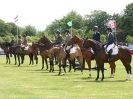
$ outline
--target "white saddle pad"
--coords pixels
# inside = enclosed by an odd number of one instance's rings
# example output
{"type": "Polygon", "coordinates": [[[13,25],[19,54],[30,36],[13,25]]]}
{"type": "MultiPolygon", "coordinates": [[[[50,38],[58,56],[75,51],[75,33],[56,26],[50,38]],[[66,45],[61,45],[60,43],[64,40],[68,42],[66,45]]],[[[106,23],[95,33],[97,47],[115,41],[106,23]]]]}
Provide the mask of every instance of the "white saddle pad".
{"type": "Polygon", "coordinates": [[[29,46],[25,47],[24,51],[25,50],[28,50],[29,46]]]}
{"type": "Polygon", "coordinates": [[[118,54],[118,50],[119,52],[118,46],[116,46],[111,50],[113,50],[112,55],[114,55],[118,54]]]}
{"type": "Polygon", "coordinates": [[[70,50],[70,54],[75,53],[77,49],[78,47],[79,49],[79,46],[75,44],[70,50]]]}

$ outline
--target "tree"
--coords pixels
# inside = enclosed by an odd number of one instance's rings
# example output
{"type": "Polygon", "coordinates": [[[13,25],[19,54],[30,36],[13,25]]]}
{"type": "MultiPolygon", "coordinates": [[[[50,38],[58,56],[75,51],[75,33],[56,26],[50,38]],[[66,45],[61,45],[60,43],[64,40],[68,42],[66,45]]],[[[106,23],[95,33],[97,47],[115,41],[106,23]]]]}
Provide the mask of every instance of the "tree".
{"type": "Polygon", "coordinates": [[[87,28],[86,32],[91,31],[89,30],[93,29],[93,28],[96,24],[99,28],[99,30],[101,33],[105,33],[106,31],[106,24],[110,18],[111,16],[104,11],[99,10],[95,10],[91,12],[91,15],[86,15],[85,18],[86,22],[85,25],[87,28]]]}
{"type": "Polygon", "coordinates": [[[78,29],[82,29],[83,25],[83,19],[81,15],[74,11],[72,11],[69,13],[61,19],[59,20],[55,20],[49,25],[47,27],[45,33],[46,31],[49,35],[53,34],[52,35],[58,30],[62,32],[62,34],[65,29],[70,29],[70,27],[66,24],[70,21],[72,21],[72,28],[77,30],[78,29]]]}
{"type": "Polygon", "coordinates": [[[133,35],[133,3],[127,5],[125,11],[124,9],[124,13],[122,17],[121,16],[121,20],[120,29],[121,29],[125,31],[126,31],[127,35],[130,34],[128,35],[133,35]]]}
{"type": "Polygon", "coordinates": [[[6,23],[10,26],[12,35],[16,36],[18,31],[17,29],[17,25],[13,23],[6,23]]]}
{"type": "Polygon", "coordinates": [[[34,27],[30,25],[29,25],[25,27],[23,32],[22,35],[31,36],[32,36],[36,35],[36,31],[37,32],[35,27],[34,27]]]}

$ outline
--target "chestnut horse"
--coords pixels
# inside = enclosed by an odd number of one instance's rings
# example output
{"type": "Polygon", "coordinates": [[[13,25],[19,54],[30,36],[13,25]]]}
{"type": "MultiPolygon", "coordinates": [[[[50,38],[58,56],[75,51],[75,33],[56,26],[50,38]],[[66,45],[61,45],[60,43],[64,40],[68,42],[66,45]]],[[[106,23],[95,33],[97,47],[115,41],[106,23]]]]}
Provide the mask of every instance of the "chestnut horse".
{"type": "MultiPolygon", "coordinates": [[[[100,79],[99,78],[99,73],[101,69],[102,73],[102,77],[101,80],[105,79],[104,78],[104,63],[107,62],[108,62],[108,57],[107,53],[106,53],[104,48],[102,44],[94,40],[88,39],[89,40],[85,40],[83,46],[84,48],[88,48],[90,47],[94,50],[96,63],[97,63],[97,69],[98,67],[97,71],[97,75],[96,80],[100,79]]],[[[110,62],[113,63],[118,60],[120,59],[123,64],[125,67],[127,74],[127,80],[130,80],[131,79],[130,75],[132,74],[131,69],[131,64],[130,66],[132,58],[132,57],[130,53],[128,48],[127,47],[119,46],[118,47],[119,51],[117,55],[113,55],[113,60],[110,62]]],[[[112,64],[111,67],[112,69],[112,64]]]]}
{"type": "MultiPolygon", "coordinates": [[[[94,53],[91,49],[90,47],[86,49],[84,48],[83,47],[84,40],[83,39],[78,37],[74,35],[69,41],[68,43],[72,45],[73,44],[78,44],[80,47],[83,55],[84,61],[84,69],[85,67],[85,62],[86,60],[89,70],[89,75],[91,78],[91,60],[94,60],[94,53]]],[[[109,77],[114,77],[115,69],[116,66],[115,63],[111,62],[109,62],[110,66],[111,68],[112,66],[111,71],[111,76],[109,77]]]]}

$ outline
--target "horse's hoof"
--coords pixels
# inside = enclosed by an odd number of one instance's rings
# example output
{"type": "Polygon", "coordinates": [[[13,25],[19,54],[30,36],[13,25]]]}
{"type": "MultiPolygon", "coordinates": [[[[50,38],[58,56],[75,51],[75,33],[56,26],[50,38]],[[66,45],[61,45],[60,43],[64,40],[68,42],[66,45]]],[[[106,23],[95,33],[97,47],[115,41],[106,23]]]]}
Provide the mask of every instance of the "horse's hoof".
{"type": "Polygon", "coordinates": [[[98,81],[98,78],[96,78],[95,81],[98,81]]]}
{"type": "Polygon", "coordinates": [[[100,80],[103,81],[103,78],[100,80]]]}

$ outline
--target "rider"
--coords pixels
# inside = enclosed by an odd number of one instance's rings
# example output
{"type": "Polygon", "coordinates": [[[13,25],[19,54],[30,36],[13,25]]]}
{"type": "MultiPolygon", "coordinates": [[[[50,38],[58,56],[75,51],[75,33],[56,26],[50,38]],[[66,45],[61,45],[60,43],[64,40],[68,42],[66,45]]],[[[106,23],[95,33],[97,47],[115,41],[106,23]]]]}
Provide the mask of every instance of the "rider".
{"type": "Polygon", "coordinates": [[[93,28],[94,34],[93,35],[93,39],[99,42],[100,42],[100,32],[98,30],[98,26],[94,26],[93,28]]]}
{"type": "Polygon", "coordinates": [[[64,40],[60,32],[61,31],[56,31],[55,42],[55,43],[53,44],[58,45],[62,44],[64,40]]]}
{"type": "Polygon", "coordinates": [[[112,48],[115,46],[114,35],[112,32],[112,30],[109,26],[107,29],[108,37],[107,41],[106,50],[108,54],[108,61],[111,61],[112,59],[112,55],[111,57],[112,52],[112,48]]]}
{"type": "Polygon", "coordinates": [[[22,45],[25,47],[29,46],[28,45],[28,41],[26,35],[23,35],[22,45]]]}
{"type": "Polygon", "coordinates": [[[65,45],[72,37],[72,36],[69,30],[65,30],[66,37],[65,40],[65,45]]]}
{"type": "Polygon", "coordinates": [[[18,45],[20,45],[21,47],[22,41],[20,34],[18,37],[18,45]]]}
{"type": "MultiPolygon", "coordinates": [[[[98,30],[98,26],[94,26],[93,29],[93,33],[94,31],[92,39],[97,41],[100,42],[100,32],[98,30]]],[[[97,69],[97,65],[96,63],[94,69],[97,69]]]]}

